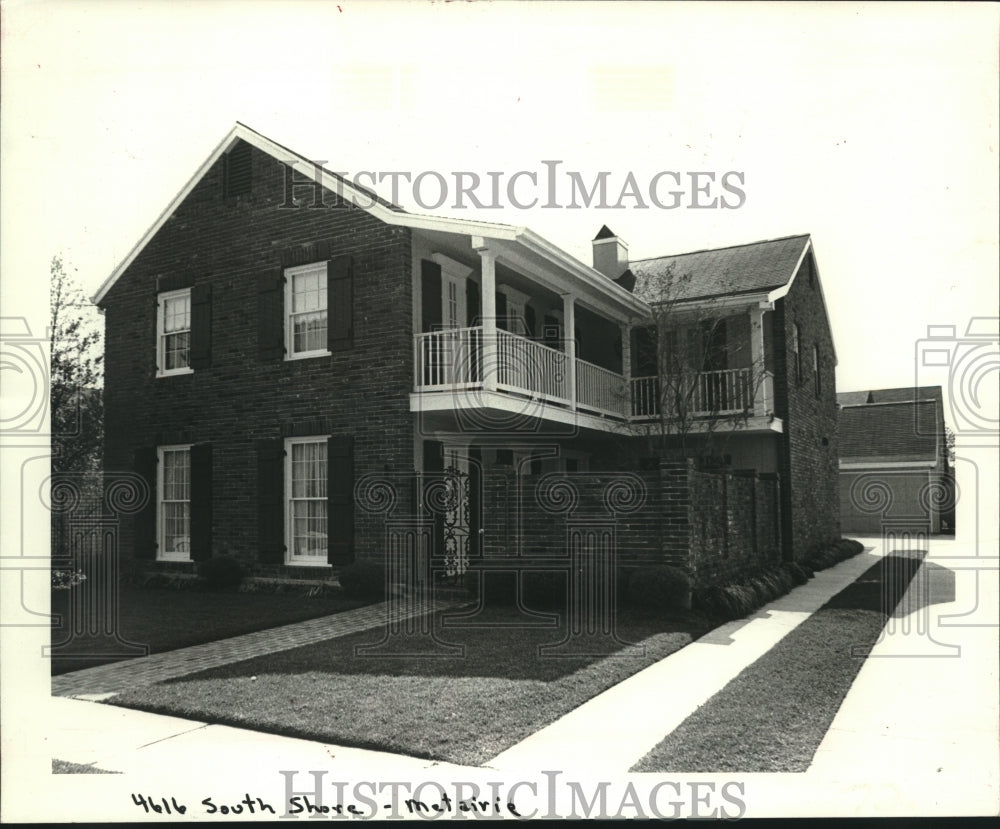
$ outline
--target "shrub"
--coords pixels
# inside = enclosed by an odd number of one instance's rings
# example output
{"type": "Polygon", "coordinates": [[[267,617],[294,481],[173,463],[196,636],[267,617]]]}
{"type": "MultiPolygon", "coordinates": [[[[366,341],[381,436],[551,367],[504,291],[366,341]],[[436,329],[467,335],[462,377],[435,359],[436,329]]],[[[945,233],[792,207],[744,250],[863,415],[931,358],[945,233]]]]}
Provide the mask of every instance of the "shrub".
{"type": "Polygon", "coordinates": [[[668,609],[691,608],[691,585],[690,578],[686,572],[678,568],[666,565],[636,567],[629,575],[628,588],[628,597],[631,604],[642,608],[663,610],[668,609]]]}
{"type": "Polygon", "coordinates": [[[785,572],[794,585],[800,585],[805,583],[813,576],[813,571],[799,562],[786,562],[779,566],[783,572],[785,572]]]}
{"type": "Polygon", "coordinates": [[[220,555],[198,562],[197,569],[197,574],[202,583],[209,589],[223,589],[239,586],[244,577],[242,565],[235,559],[227,555],[220,555]]]}
{"type": "Polygon", "coordinates": [[[340,572],[338,576],[341,586],[347,595],[354,598],[373,599],[385,599],[387,591],[385,566],[371,562],[361,561],[345,566],[340,572]]]}

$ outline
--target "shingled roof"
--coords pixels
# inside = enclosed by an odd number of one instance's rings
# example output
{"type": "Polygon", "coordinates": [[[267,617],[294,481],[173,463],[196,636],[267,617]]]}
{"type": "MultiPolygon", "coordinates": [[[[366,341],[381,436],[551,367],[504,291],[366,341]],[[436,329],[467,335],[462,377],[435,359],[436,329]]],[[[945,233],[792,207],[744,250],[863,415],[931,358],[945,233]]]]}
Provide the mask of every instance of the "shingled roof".
{"type": "Polygon", "coordinates": [[[934,400],[943,405],[943,395],[941,386],[924,386],[922,387],[903,387],[897,388],[847,392],[838,392],[837,397],[837,402],[842,405],[853,405],[867,403],[884,403],[905,402],[915,400],[934,400]]]}
{"type": "Polygon", "coordinates": [[[809,242],[809,234],[804,234],[740,245],[629,262],[636,279],[634,294],[651,304],[668,298],[672,301],[698,299],[770,291],[784,286],[790,282],[809,242]]]}
{"type": "Polygon", "coordinates": [[[841,463],[925,461],[933,464],[938,458],[938,437],[937,403],[933,400],[910,401],[902,402],[847,405],[841,409],[839,421],[841,463]]]}

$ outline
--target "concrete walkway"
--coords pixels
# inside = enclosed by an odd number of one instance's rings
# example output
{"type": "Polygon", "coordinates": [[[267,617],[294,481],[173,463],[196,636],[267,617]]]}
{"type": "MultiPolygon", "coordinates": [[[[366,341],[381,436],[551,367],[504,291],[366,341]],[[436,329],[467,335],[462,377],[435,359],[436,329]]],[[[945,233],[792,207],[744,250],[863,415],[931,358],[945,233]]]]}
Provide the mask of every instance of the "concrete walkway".
{"type": "Polygon", "coordinates": [[[945,774],[953,787],[958,780],[975,789],[980,800],[988,787],[997,801],[997,736],[1000,731],[1000,713],[997,690],[1000,685],[1000,610],[996,550],[985,545],[978,556],[972,547],[944,539],[933,539],[926,560],[861,670],[815,756],[809,772],[836,777],[849,767],[853,774],[885,776],[889,770],[894,777],[914,780],[924,776],[940,781],[945,774]]]}
{"type": "MultiPolygon", "coordinates": [[[[806,775],[753,775],[756,803],[780,803],[787,814],[840,813],[822,799],[834,796],[855,814],[925,814],[967,803],[970,814],[988,813],[997,793],[997,558],[976,557],[953,542],[934,540],[927,560],[854,683],[806,775]],[[889,790],[901,805],[896,812],[884,804],[889,790]],[[888,790],[880,781],[895,781],[888,790]]],[[[724,626],[611,689],[485,764],[497,774],[534,774],[545,768],[612,778],[622,774],[717,691],[887,552],[880,539],[861,539],[870,550],[820,574],[751,617],[724,626]]],[[[357,779],[367,774],[382,780],[425,777],[468,779],[476,770],[387,753],[339,747],[55,697],[50,702],[47,745],[51,757],[157,779],[164,768],[183,769],[193,780],[226,768],[226,779],[276,789],[283,785],[276,769],[299,769],[297,786],[309,788],[307,769],[320,769],[357,779]]],[[[130,666],[153,658],[57,677],[61,694],[107,692],[135,682],[150,682],[280,648],[293,647],[385,621],[385,608],[376,607],[340,616],[292,626],[219,643],[177,661],[130,673],[130,666]]]]}
{"type": "MultiPolygon", "coordinates": [[[[379,603],[336,614],[194,646],[66,673],[52,678],[52,696],[65,696],[99,698],[109,696],[128,688],[151,684],[255,657],[298,647],[367,630],[384,625],[392,612],[394,622],[402,621],[427,612],[427,607],[406,603],[403,609],[390,610],[389,603],[379,603]]],[[[446,601],[430,605],[430,612],[451,606],[446,601]]]]}
{"type": "Polygon", "coordinates": [[[848,586],[877,561],[877,557],[863,553],[815,575],[811,580],[761,609],[751,617],[721,626],[702,638],[613,687],[493,759],[486,765],[501,770],[553,768],[609,774],[623,774],[699,707],[749,665],[758,659],[839,591],[848,586]]]}

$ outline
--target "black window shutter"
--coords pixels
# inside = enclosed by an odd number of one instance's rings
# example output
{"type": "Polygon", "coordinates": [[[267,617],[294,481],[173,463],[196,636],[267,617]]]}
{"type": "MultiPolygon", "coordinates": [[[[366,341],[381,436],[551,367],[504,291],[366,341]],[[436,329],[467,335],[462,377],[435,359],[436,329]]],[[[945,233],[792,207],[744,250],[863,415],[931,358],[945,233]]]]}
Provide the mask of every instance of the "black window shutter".
{"type": "Polygon", "coordinates": [[[212,496],[213,492],[212,475],[212,444],[196,444],[190,449],[190,470],[191,492],[190,512],[191,558],[197,562],[212,557],[212,496]]]}
{"type": "Polygon", "coordinates": [[[191,343],[190,362],[191,368],[197,370],[211,367],[212,302],[212,286],[207,284],[193,286],[191,293],[191,343]]]}
{"type": "Polygon", "coordinates": [[[283,305],[284,278],[281,270],[272,270],[258,275],[258,335],[259,357],[261,361],[281,360],[284,354],[284,328],[283,305]]]}
{"type": "Polygon", "coordinates": [[[439,264],[429,260],[421,260],[421,272],[422,276],[421,291],[422,331],[428,332],[440,329],[442,322],[442,289],[441,268],[439,264]]]}
{"type": "Polygon", "coordinates": [[[349,255],[342,255],[328,260],[327,267],[328,347],[330,351],[338,351],[350,349],[353,343],[353,283],[352,260],[349,255]]]}
{"type": "Polygon", "coordinates": [[[533,339],[536,326],[536,317],[534,308],[530,305],[526,304],[524,308],[525,320],[525,328],[526,326],[525,336],[533,339]]]}
{"type": "Polygon", "coordinates": [[[156,473],[157,453],[155,447],[143,447],[135,450],[133,454],[133,469],[147,484],[149,492],[149,499],[143,508],[134,514],[134,558],[139,559],[156,559],[156,516],[157,510],[156,473]]]}
{"type": "Polygon", "coordinates": [[[476,326],[480,324],[481,312],[481,297],[479,285],[475,281],[468,279],[466,288],[467,310],[467,321],[469,326],[476,326]]]}
{"type": "Polygon", "coordinates": [[[333,564],[346,564],[354,560],[354,491],[353,442],[351,437],[331,436],[328,441],[328,563],[333,564]]]}
{"type": "Polygon", "coordinates": [[[496,328],[504,330],[508,330],[507,311],[507,298],[505,294],[497,292],[495,301],[496,313],[496,328]]]}
{"type": "Polygon", "coordinates": [[[560,328],[559,321],[557,317],[546,314],[543,318],[542,340],[547,345],[554,348],[560,347],[560,328]]]}
{"type": "Polygon", "coordinates": [[[284,538],[284,442],[280,439],[263,439],[257,441],[258,545],[258,557],[263,562],[280,564],[284,562],[285,545],[284,538]]]}

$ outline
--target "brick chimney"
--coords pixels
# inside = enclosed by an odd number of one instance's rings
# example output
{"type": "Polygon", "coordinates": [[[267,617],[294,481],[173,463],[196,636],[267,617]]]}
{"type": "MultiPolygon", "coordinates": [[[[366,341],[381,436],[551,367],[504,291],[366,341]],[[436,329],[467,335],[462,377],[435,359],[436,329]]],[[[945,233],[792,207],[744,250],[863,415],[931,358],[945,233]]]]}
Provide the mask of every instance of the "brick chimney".
{"type": "Polygon", "coordinates": [[[627,243],[616,235],[604,224],[592,242],[593,268],[613,280],[617,280],[629,268],[627,243]]]}

